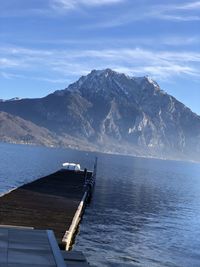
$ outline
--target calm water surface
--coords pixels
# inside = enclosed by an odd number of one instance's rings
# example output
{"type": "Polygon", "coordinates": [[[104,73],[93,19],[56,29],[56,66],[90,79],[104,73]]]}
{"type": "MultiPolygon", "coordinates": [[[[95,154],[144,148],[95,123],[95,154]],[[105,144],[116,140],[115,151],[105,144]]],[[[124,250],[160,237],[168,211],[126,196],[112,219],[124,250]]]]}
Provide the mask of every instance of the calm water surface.
{"type": "MultiPolygon", "coordinates": [[[[145,159],[99,154],[98,173],[94,197],[84,216],[74,248],[84,251],[92,266],[104,267],[109,266],[118,266],[179,267],[200,267],[200,165],[191,163],[145,159]]],[[[76,161],[89,168],[93,165],[94,154],[69,150],[43,148],[27,146],[0,144],[0,194],[31,180],[59,169],[63,161],[76,161]]]]}

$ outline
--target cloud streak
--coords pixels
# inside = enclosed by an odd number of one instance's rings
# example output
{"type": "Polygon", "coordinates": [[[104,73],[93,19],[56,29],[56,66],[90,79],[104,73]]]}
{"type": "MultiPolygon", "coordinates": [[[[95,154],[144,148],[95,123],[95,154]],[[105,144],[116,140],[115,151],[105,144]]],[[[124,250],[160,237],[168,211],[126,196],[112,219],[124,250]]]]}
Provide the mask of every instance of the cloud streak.
{"type": "Polygon", "coordinates": [[[125,48],[118,49],[90,50],[41,50],[29,49],[18,47],[5,47],[0,49],[0,55],[1,71],[5,73],[8,71],[17,73],[17,75],[23,75],[30,70],[31,73],[38,72],[45,78],[42,79],[50,82],[59,81],[64,81],[64,79],[73,81],[74,78],[87,73],[93,69],[100,69],[109,67],[118,71],[123,70],[126,74],[139,76],[148,75],[159,80],[163,80],[179,76],[185,76],[185,75],[199,79],[200,75],[200,52],[176,51],[156,51],[140,48],[129,49],[125,48]],[[50,78],[46,75],[50,73],[50,78]],[[55,80],[51,78],[55,76],[55,80]]]}
{"type": "Polygon", "coordinates": [[[184,22],[199,21],[200,17],[199,13],[197,13],[200,9],[200,1],[195,1],[193,2],[184,2],[181,4],[171,4],[169,3],[164,5],[160,4],[152,4],[150,3],[146,5],[139,5],[135,6],[134,4],[127,9],[125,13],[121,13],[116,17],[109,16],[109,18],[104,18],[104,20],[92,25],[88,25],[88,28],[110,28],[128,24],[139,21],[152,20],[164,20],[178,22],[184,22]]]}
{"type": "Polygon", "coordinates": [[[22,40],[24,44],[32,44],[51,45],[59,47],[74,45],[80,47],[86,47],[88,48],[101,46],[102,43],[104,46],[113,47],[122,47],[128,44],[131,46],[147,46],[154,47],[163,45],[173,47],[179,46],[180,47],[184,47],[196,45],[200,45],[200,36],[196,35],[180,35],[176,34],[176,35],[172,34],[166,35],[161,34],[156,36],[156,44],[155,41],[155,37],[131,37],[123,38],[115,37],[117,38],[109,37],[102,37],[82,39],[83,38],[65,39],[34,39],[30,40],[24,39],[22,40]]]}
{"type": "MultiPolygon", "coordinates": [[[[146,4],[142,3],[144,2],[125,0],[48,0],[41,6],[39,6],[37,0],[34,5],[27,8],[23,8],[23,4],[19,7],[15,6],[11,9],[9,6],[5,6],[1,7],[1,12],[0,17],[12,17],[35,16],[52,17],[56,18],[61,15],[61,16],[65,16],[69,12],[75,12],[78,10],[89,8],[96,8],[108,6],[118,6],[119,4],[123,4],[123,9],[118,9],[116,14],[114,16],[110,11],[106,16],[105,10],[100,10],[100,12],[103,11],[103,18],[99,13],[99,18],[98,15],[94,23],[89,23],[82,27],[91,28],[103,28],[116,27],[120,25],[124,25],[136,21],[145,21],[146,19],[155,20],[165,20],[179,22],[200,21],[200,16],[198,12],[200,9],[200,1],[187,2],[172,4],[170,0],[168,4],[152,4],[153,1],[146,4]]],[[[92,14],[86,14],[89,16],[92,14]]]]}
{"type": "Polygon", "coordinates": [[[186,10],[195,10],[200,9],[200,1],[193,1],[195,2],[190,2],[184,3],[177,5],[173,5],[169,6],[169,9],[173,9],[186,10]]]}
{"type": "Polygon", "coordinates": [[[124,3],[129,0],[57,0],[35,1],[30,1],[29,5],[27,4],[27,0],[21,0],[19,4],[17,4],[14,2],[6,2],[2,3],[1,8],[0,16],[1,18],[8,17],[27,17],[31,16],[33,17],[37,16],[48,17],[55,17],[66,14],[66,12],[73,11],[75,11],[83,8],[90,7],[97,8],[103,6],[109,6],[116,5],[122,3],[124,3]]]}
{"type": "Polygon", "coordinates": [[[51,7],[55,9],[68,10],[78,8],[81,6],[89,6],[93,7],[97,6],[110,5],[124,2],[127,0],[51,0],[50,5],[51,7]]]}
{"type": "Polygon", "coordinates": [[[200,1],[196,1],[192,2],[184,2],[180,4],[176,4],[160,5],[155,6],[150,13],[150,17],[152,17],[154,16],[159,19],[174,21],[186,21],[184,22],[191,21],[198,21],[200,20],[200,16],[196,14],[196,11],[200,10],[200,1]]]}

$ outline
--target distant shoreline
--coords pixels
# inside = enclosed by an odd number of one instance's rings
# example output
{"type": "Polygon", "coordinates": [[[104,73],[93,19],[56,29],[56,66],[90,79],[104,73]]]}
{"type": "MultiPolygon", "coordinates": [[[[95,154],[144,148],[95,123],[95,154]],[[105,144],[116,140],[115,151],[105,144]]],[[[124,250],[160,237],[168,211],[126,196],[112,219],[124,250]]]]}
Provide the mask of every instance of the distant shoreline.
{"type": "Polygon", "coordinates": [[[50,146],[37,144],[33,143],[17,142],[8,142],[0,141],[0,144],[20,145],[31,146],[36,147],[40,147],[56,149],[63,149],[74,150],[83,152],[88,153],[86,152],[95,153],[105,154],[117,156],[133,157],[137,158],[150,159],[168,161],[189,162],[191,163],[200,164],[200,161],[196,160],[188,159],[171,158],[147,155],[139,155],[127,153],[123,153],[112,151],[101,150],[95,149],[91,147],[89,149],[85,149],[77,146],[78,147],[68,146],[56,146],[52,145],[50,146]]]}

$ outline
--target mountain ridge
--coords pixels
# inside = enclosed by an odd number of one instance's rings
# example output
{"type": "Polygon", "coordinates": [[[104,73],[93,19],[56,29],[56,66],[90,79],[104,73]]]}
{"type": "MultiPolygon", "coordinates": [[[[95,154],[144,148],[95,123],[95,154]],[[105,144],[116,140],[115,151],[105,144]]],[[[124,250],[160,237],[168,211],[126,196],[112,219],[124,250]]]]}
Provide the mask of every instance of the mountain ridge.
{"type": "Polygon", "coordinates": [[[42,98],[34,99],[25,99],[0,102],[0,111],[4,111],[32,122],[40,127],[44,127],[64,140],[66,135],[76,139],[78,142],[87,143],[88,148],[94,148],[101,151],[105,151],[143,156],[154,156],[168,158],[197,158],[200,151],[200,117],[172,96],[163,91],[157,83],[147,76],[141,77],[131,77],[122,73],[118,73],[110,69],[103,70],[93,70],[88,75],[80,77],[80,79],[63,90],[58,90],[42,98]]]}
{"type": "Polygon", "coordinates": [[[57,141],[56,138],[51,132],[44,128],[38,126],[29,121],[27,121],[17,116],[14,116],[8,113],[0,111],[0,140],[6,142],[18,143],[25,144],[35,144],[47,146],[53,146],[57,145],[57,141]]]}

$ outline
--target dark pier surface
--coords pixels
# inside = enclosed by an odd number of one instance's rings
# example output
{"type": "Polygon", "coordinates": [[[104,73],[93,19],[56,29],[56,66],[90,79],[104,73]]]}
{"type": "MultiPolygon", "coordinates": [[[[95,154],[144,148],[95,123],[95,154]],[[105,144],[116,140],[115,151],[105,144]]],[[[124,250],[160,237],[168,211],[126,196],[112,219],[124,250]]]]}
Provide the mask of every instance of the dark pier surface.
{"type": "MultiPolygon", "coordinates": [[[[1,197],[0,198],[0,225],[7,225],[31,227],[35,229],[50,229],[54,231],[57,241],[61,244],[65,232],[69,229],[78,207],[86,190],[84,186],[85,182],[85,175],[84,171],[73,172],[73,171],[62,170],[22,186],[1,197]]],[[[87,172],[87,180],[90,180],[92,176],[92,172],[87,172]]]]}

